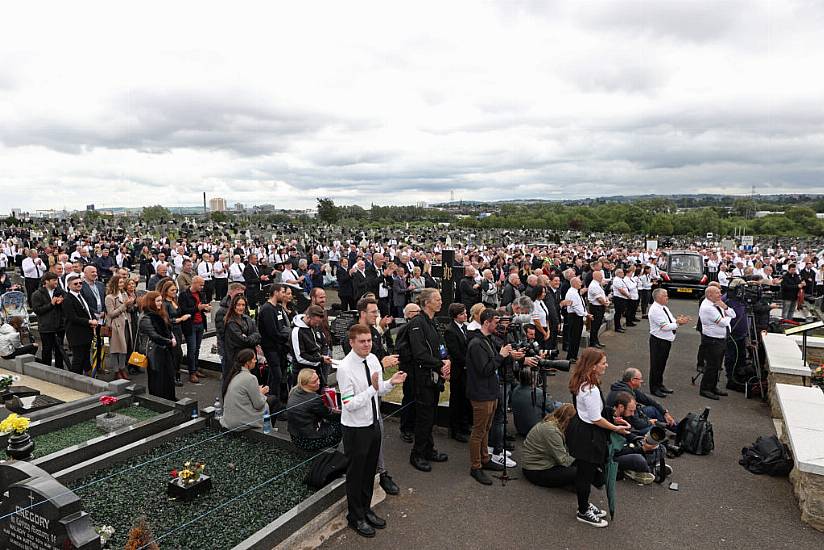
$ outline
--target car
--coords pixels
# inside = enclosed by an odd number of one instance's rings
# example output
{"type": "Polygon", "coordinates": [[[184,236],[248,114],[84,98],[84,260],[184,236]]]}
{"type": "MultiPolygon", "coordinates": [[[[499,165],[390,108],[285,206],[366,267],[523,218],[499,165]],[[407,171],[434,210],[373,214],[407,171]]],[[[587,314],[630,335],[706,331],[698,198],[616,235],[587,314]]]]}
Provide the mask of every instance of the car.
{"type": "Polygon", "coordinates": [[[702,256],[696,252],[684,251],[674,251],[669,253],[664,257],[659,266],[662,280],[661,286],[676,295],[693,295],[697,293],[703,295],[709,280],[704,268],[704,261],[702,256]]]}

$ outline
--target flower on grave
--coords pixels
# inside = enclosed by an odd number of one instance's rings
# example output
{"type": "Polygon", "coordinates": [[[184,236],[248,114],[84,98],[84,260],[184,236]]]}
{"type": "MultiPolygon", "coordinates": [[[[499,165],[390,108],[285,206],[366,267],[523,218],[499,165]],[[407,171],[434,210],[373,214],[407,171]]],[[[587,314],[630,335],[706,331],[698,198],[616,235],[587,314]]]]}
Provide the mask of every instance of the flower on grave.
{"type": "Polygon", "coordinates": [[[116,530],[112,526],[108,525],[97,527],[95,529],[96,533],[100,536],[101,542],[104,546],[114,534],[116,530]]]}
{"type": "Polygon", "coordinates": [[[9,433],[13,432],[16,434],[23,434],[28,430],[30,423],[30,419],[26,417],[20,416],[16,413],[12,413],[0,423],[0,432],[5,433],[9,433]]]}
{"type": "Polygon", "coordinates": [[[111,408],[118,402],[118,398],[114,396],[104,395],[99,398],[99,402],[106,408],[106,413],[107,417],[113,416],[111,408]]]}
{"type": "Polygon", "coordinates": [[[819,365],[812,370],[811,380],[814,384],[820,387],[824,388],[824,365],[819,365]]]}
{"type": "Polygon", "coordinates": [[[205,470],[205,463],[201,462],[196,462],[188,461],[184,463],[184,468],[178,472],[174,469],[173,473],[177,473],[177,476],[184,485],[190,485],[199,481],[205,470]]]}
{"type": "Polygon", "coordinates": [[[13,383],[19,381],[19,377],[14,375],[5,375],[0,378],[0,391],[4,391],[10,387],[13,383]]]}

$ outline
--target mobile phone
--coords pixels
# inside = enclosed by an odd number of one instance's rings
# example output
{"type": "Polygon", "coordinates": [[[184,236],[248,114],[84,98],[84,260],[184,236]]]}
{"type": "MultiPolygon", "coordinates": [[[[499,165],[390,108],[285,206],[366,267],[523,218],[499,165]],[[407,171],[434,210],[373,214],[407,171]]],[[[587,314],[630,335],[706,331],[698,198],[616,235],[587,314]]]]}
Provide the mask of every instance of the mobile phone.
{"type": "Polygon", "coordinates": [[[679,484],[676,482],[671,482],[669,486],[669,489],[674,491],[678,491],[679,489],[679,484]]]}

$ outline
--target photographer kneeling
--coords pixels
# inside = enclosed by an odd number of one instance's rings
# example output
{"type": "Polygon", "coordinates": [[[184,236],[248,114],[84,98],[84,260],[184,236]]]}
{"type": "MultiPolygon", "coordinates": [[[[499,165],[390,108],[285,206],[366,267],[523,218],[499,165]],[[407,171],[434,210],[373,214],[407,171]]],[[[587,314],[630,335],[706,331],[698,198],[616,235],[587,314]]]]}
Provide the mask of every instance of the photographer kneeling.
{"type": "Polygon", "coordinates": [[[577,469],[573,464],[575,460],[569,453],[566,447],[564,433],[576,411],[573,405],[567,403],[561,405],[552,412],[544,417],[543,421],[538,423],[529,431],[524,444],[522,463],[522,470],[526,479],[537,485],[545,487],[570,487],[574,486],[577,474],[577,469]]]}
{"type": "MultiPolygon", "coordinates": [[[[614,458],[618,465],[619,479],[621,474],[630,479],[644,485],[650,484],[659,476],[665,477],[671,473],[671,467],[666,466],[667,472],[661,472],[657,469],[665,451],[664,446],[660,444],[666,437],[662,429],[658,429],[644,437],[635,431],[624,435],[626,442],[622,450],[615,453],[614,458]]],[[[620,419],[628,421],[636,414],[637,403],[630,393],[620,391],[615,398],[615,402],[612,408],[607,407],[605,411],[613,417],[609,420],[614,422],[620,419]]]]}
{"type": "Polygon", "coordinates": [[[634,432],[644,435],[655,425],[665,426],[673,432],[677,425],[675,420],[663,405],[640,390],[643,380],[642,371],[631,367],[625,370],[620,380],[612,384],[606,400],[606,407],[610,408],[615,406],[618,395],[626,392],[634,398],[638,406],[635,415],[624,416],[630,424],[634,432]]]}

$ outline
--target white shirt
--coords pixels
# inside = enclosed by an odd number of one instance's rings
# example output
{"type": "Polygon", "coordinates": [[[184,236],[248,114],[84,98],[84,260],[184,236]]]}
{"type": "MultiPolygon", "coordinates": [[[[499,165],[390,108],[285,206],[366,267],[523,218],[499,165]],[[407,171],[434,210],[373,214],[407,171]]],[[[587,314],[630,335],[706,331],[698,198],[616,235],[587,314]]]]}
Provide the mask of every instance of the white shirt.
{"type": "Polygon", "coordinates": [[[380,415],[380,403],[378,397],[387,393],[393,388],[393,384],[382,379],[382,368],[379,361],[375,355],[370,353],[366,359],[370,375],[367,377],[363,358],[357,355],[353,350],[342,360],[337,369],[337,380],[341,394],[342,407],[341,418],[341,425],[349,427],[368,427],[374,423],[373,406],[376,413],[380,415]],[[372,373],[379,373],[379,390],[376,391],[371,383],[372,373]]]}
{"type": "Polygon", "coordinates": [[[40,258],[33,259],[28,257],[23,260],[22,265],[23,274],[25,278],[35,278],[39,279],[46,271],[46,267],[40,258]]]}
{"type": "Polygon", "coordinates": [[[650,305],[648,312],[649,329],[650,335],[663,340],[675,341],[676,331],[678,327],[675,316],[669,311],[667,307],[655,302],[650,305]]]}
{"type": "Polygon", "coordinates": [[[729,283],[728,276],[726,272],[724,271],[719,271],[718,274],[718,280],[719,284],[723,287],[727,287],[729,283]]]}
{"type": "Polygon", "coordinates": [[[639,300],[638,286],[636,277],[634,275],[633,277],[625,276],[624,282],[629,293],[629,299],[634,300],[639,300]]]}
{"type": "Polygon", "coordinates": [[[725,309],[716,306],[708,300],[704,299],[701,304],[699,311],[699,317],[703,335],[714,338],[726,338],[727,334],[727,329],[730,325],[732,319],[736,317],[735,311],[731,308],[725,309]]]}
{"type": "Polygon", "coordinates": [[[241,263],[232,263],[229,269],[229,278],[234,282],[245,282],[245,279],[243,275],[243,271],[245,267],[245,265],[241,263]]]}
{"type": "Polygon", "coordinates": [[[612,293],[613,297],[621,299],[629,299],[629,294],[626,283],[625,279],[621,277],[614,277],[612,285],[612,293]],[[622,290],[628,294],[624,294],[621,290],[622,290]]]}
{"type": "Polygon", "coordinates": [[[545,304],[542,300],[536,300],[533,302],[532,321],[540,324],[540,326],[546,329],[548,326],[547,319],[548,311],[545,304]]]}
{"type": "Polygon", "coordinates": [[[228,274],[225,269],[223,262],[219,261],[214,262],[212,266],[213,268],[213,275],[215,279],[224,279],[228,278],[228,274]]]}
{"type": "Polygon", "coordinates": [[[197,271],[198,275],[205,280],[212,280],[213,266],[212,262],[201,261],[198,265],[197,271]]]}
{"type": "Polygon", "coordinates": [[[584,306],[583,301],[578,289],[571,287],[566,294],[565,299],[570,301],[572,303],[567,306],[567,313],[573,313],[581,317],[585,317],[587,314],[584,306]]]}
{"type": "Polygon", "coordinates": [[[604,405],[601,399],[600,389],[596,386],[592,386],[585,384],[580,388],[575,401],[578,415],[581,420],[587,423],[591,424],[602,418],[601,413],[604,405]]]}
{"type": "Polygon", "coordinates": [[[588,302],[593,305],[605,305],[607,298],[603,288],[599,282],[593,279],[588,286],[587,295],[588,302]]]}

